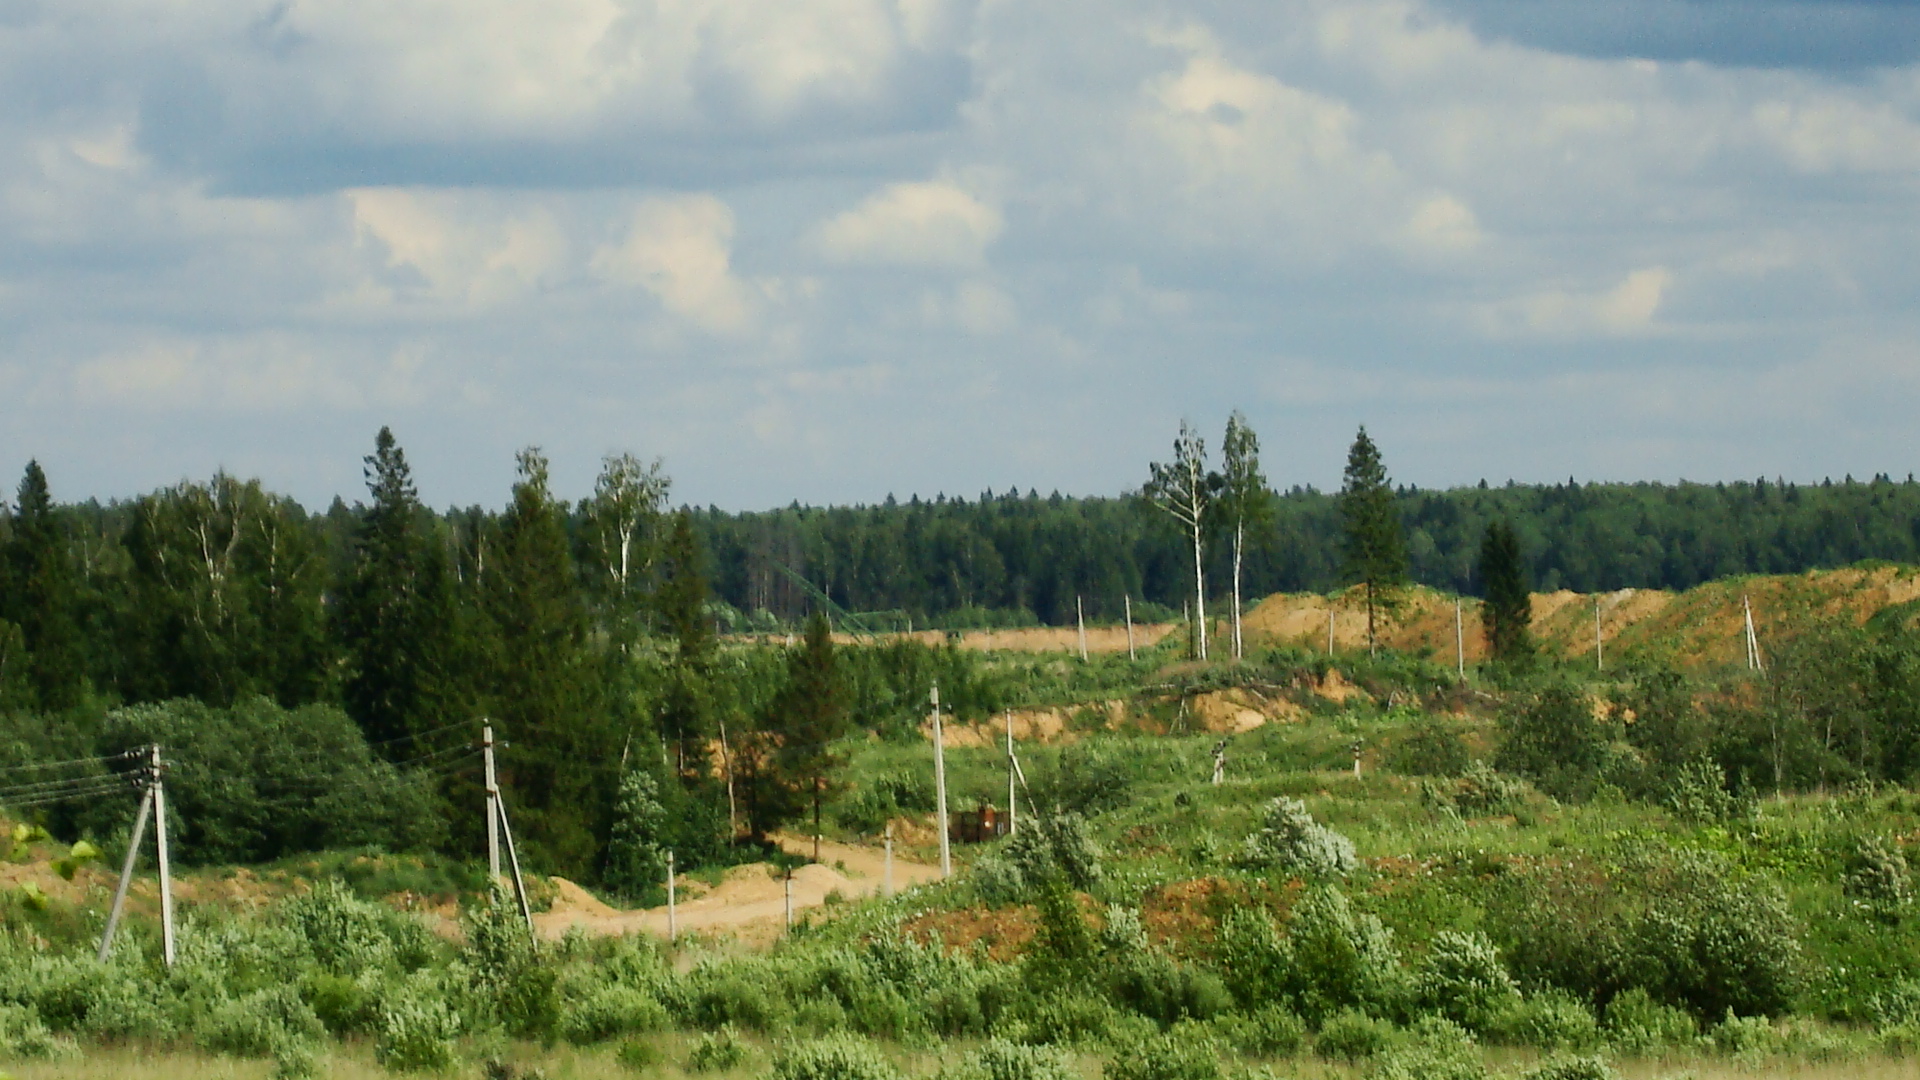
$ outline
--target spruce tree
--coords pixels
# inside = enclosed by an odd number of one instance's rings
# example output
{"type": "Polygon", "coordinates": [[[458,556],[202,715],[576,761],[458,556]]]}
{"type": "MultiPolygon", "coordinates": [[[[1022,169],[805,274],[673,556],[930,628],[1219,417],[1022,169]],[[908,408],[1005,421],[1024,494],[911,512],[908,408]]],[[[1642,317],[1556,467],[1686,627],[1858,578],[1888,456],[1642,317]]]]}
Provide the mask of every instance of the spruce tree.
{"type": "Polygon", "coordinates": [[[615,785],[620,745],[612,736],[595,689],[587,643],[587,613],[574,570],[564,525],[565,509],[550,496],[547,459],[535,448],[518,454],[518,473],[511,504],[502,517],[484,580],[485,601],[494,631],[492,710],[512,748],[502,754],[502,771],[528,848],[539,860],[562,874],[581,875],[597,867],[615,785]]]}
{"type": "Polygon", "coordinates": [[[711,666],[715,639],[706,613],[707,585],[701,566],[701,553],[687,511],[676,514],[665,551],[666,577],[658,590],[656,601],[663,624],[675,639],[675,658],[658,707],[657,717],[662,738],[672,744],[672,758],[676,774],[689,781],[705,773],[704,746],[711,733],[714,708],[711,666]]]}
{"type": "Polygon", "coordinates": [[[388,744],[389,757],[413,756],[422,749],[403,737],[447,725],[459,716],[453,685],[455,604],[445,551],[430,531],[429,519],[420,505],[406,458],[388,427],[379,429],[374,453],[364,458],[366,483],[372,499],[353,538],[353,566],[334,614],[334,632],[345,656],[344,705],[372,741],[388,744]]]}
{"type": "Polygon", "coordinates": [[[55,516],[46,476],[37,461],[29,461],[18,489],[18,502],[5,548],[6,580],[0,616],[18,626],[25,651],[26,678],[33,702],[41,711],[56,712],[78,704],[86,693],[86,658],[78,622],[78,594],[62,530],[55,516]]]}
{"type": "Polygon", "coordinates": [[[1347,581],[1362,585],[1367,615],[1369,654],[1377,650],[1377,624],[1391,617],[1401,604],[1401,591],[1408,578],[1408,564],[1402,524],[1381,455],[1362,425],[1351,447],[1338,502],[1344,538],[1342,572],[1347,581]]]}
{"type": "Polygon", "coordinates": [[[849,731],[850,721],[844,685],[826,617],[817,612],[808,621],[802,642],[788,655],[786,681],[771,703],[768,719],[779,740],[774,762],[788,785],[810,804],[815,842],[814,857],[818,859],[822,804],[833,789],[834,773],[843,762],[843,755],[835,744],[849,731]]]}
{"type": "Polygon", "coordinates": [[[1510,664],[1524,661],[1532,652],[1530,635],[1531,603],[1525,564],[1516,531],[1510,522],[1501,519],[1490,524],[1486,530],[1481,547],[1479,570],[1485,590],[1483,625],[1489,650],[1496,661],[1510,664]]]}

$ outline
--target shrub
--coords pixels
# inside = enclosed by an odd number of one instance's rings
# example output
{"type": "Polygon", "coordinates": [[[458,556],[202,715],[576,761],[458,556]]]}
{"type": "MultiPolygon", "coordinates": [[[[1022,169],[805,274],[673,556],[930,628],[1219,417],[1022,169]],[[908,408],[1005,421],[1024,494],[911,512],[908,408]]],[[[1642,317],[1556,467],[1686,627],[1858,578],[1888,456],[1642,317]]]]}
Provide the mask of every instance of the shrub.
{"type": "Polygon", "coordinates": [[[1625,1052],[1646,1054],[1692,1042],[1698,1034],[1697,1025],[1692,1015],[1686,1011],[1657,1002],[1642,988],[1635,987],[1621,993],[1608,1003],[1605,1012],[1605,1028],[1611,1042],[1625,1052]]]}
{"type": "Polygon", "coordinates": [[[1295,1003],[1310,1020],[1324,1017],[1341,1008],[1358,1007],[1383,1015],[1395,1014],[1404,1003],[1408,987],[1405,975],[1398,963],[1390,931],[1371,913],[1354,913],[1346,896],[1331,885],[1311,889],[1296,905],[1288,931],[1293,957],[1289,980],[1295,1003]]]}
{"type": "Polygon", "coordinates": [[[1420,1019],[1410,1031],[1408,1039],[1379,1053],[1367,1074],[1374,1080],[1485,1080],[1486,1070],[1480,1059],[1471,1034],[1455,1023],[1442,1017],[1427,1016],[1420,1019]]]}
{"type": "Polygon", "coordinates": [[[1483,761],[1475,760],[1464,769],[1451,797],[1452,806],[1464,817],[1485,817],[1511,813],[1523,802],[1527,788],[1524,781],[1504,775],[1483,761]]]}
{"type": "Polygon", "coordinates": [[[1621,984],[1644,986],[1656,1000],[1685,1006],[1702,1018],[1719,1016],[1730,1010],[1740,1015],[1777,1014],[1787,1009],[1799,984],[1801,950],[1797,925],[1779,888],[1763,878],[1741,876],[1721,858],[1688,852],[1650,885],[1648,906],[1629,926],[1622,943],[1621,984]]]}
{"type": "Polygon", "coordinates": [[[1468,746],[1457,726],[1423,713],[1405,737],[1389,750],[1388,762],[1395,771],[1408,775],[1449,777],[1460,776],[1473,763],[1468,746]]]}
{"type": "Polygon", "coordinates": [[[55,1035],[31,1006],[13,1005],[0,1005],[0,1057],[55,1060],[77,1056],[78,1050],[70,1039],[55,1035]]]}
{"type": "Polygon", "coordinates": [[[427,979],[416,977],[393,988],[382,1010],[380,1029],[375,1049],[380,1064],[396,1071],[436,1071],[451,1068],[456,1060],[455,1042],[461,1031],[460,1018],[448,1005],[442,988],[427,979]]]}
{"type": "Polygon", "coordinates": [[[770,992],[765,982],[740,969],[738,964],[722,963],[696,969],[686,1003],[687,1020],[694,1026],[711,1031],[730,1025],[765,1031],[775,1028],[781,1011],[780,1004],[770,992]]]}
{"type": "Polygon", "coordinates": [[[1897,846],[1875,836],[1866,838],[1859,844],[1843,884],[1845,892],[1877,919],[1890,923],[1897,922],[1912,900],[1912,883],[1907,860],[1897,846]]]}
{"type": "Polygon", "coordinates": [[[1592,1011],[1583,1003],[1561,990],[1552,989],[1524,999],[1516,998],[1508,1007],[1491,1019],[1487,1033],[1506,1045],[1529,1047],[1547,1051],[1588,1049],[1598,1045],[1601,1041],[1597,1022],[1592,1011]]]}
{"type": "Polygon", "coordinates": [[[1262,828],[1246,838],[1243,858],[1249,865],[1273,869],[1310,879],[1348,875],[1358,864],[1352,843],[1344,836],[1316,822],[1301,801],[1279,796],[1269,803],[1262,828]]]}
{"type": "Polygon", "coordinates": [[[1216,965],[1223,974],[1227,987],[1242,1007],[1254,1007],[1285,1000],[1294,968],[1291,942],[1280,934],[1266,910],[1256,907],[1236,906],[1229,910],[1222,920],[1216,946],[1216,965]]]}
{"type": "Polygon", "coordinates": [[[1693,758],[1677,767],[1666,785],[1663,802],[1682,821],[1701,824],[1725,821],[1733,817],[1738,809],[1738,801],[1727,788],[1725,771],[1718,762],[1702,755],[1693,758]]]}
{"type": "Polygon", "coordinates": [[[1520,1080],[1619,1080],[1619,1074],[1598,1056],[1575,1056],[1555,1059],[1522,1074],[1520,1080]]]}
{"type": "Polygon", "coordinates": [[[1104,1080],[1217,1080],[1221,1076],[1219,1048],[1201,1032],[1183,1026],[1170,1032],[1127,1043],[1116,1048],[1103,1073],[1104,1080]]]}
{"type": "Polygon", "coordinates": [[[665,1008],[648,993],[625,986],[611,985],[598,988],[586,998],[562,1013],[558,1028],[561,1037],[576,1045],[596,1043],[628,1035],[657,1030],[667,1023],[665,1008]]]}
{"type": "Polygon", "coordinates": [[[651,1041],[636,1038],[624,1041],[615,1053],[615,1060],[627,1069],[638,1072],[649,1071],[662,1063],[663,1056],[659,1048],[651,1041]]]}
{"type": "Polygon", "coordinates": [[[1757,1016],[1742,1017],[1729,1012],[1720,1024],[1716,1025],[1708,1035],[1716,1050],[1725,1054],[1751,1059],[1774,1052],[1780,1045],[1780,1035],[1766,1018],[1757,1016]]]}
{"type": "Polygon", "coordinates": [[[651,900],[656,892],[661,892],[666,869],[666,855],[660,842],[665,823],[666,813],[659,798],[659,781],[644,768],[630,768],[621,779],[615,803],[611,833],[607,844],[606,865],[602,876],[605,883],[626,896],[651,900]]]}
{"type": "Polygon", "coordinates": [[[1306,1039],[1306,1025],[1296,1014],[1278,1005],[1270,1005],[1243,1015],[1225,1018],[1218,1024],[1223,1036],[1244,1054],[1264,1057],[1290,1056],[1299,1052],[1306,1039]]]}
{"type": "Polygon", "coordinates": [[[1231,1008],[1232,999],[1221,980],[1210,971],[1183,965],[1160,954],[1142,953],[1129,958],[1119,966],[1112,983],[1115,998],[1133,1010],[1168,1027],[1183,1019],[1206,1020],[1231,1008]]]}
{"type": "Polygon", "coordinates": [[[686,1068],[692,1072],[724,1071],[738,1068],[745,1064],[749,1055],[749,1048],[730,1024],[715,1031],[702,1034],[696,1041],[687,1058],[686,1068]]]}
{"type": "Polygon", "coordinates": [[[1376,1018],[1356,1009],[1345,1009],[1331,1016],[1323,1022],[1314,1042],[1314,1051],[1322,1058],[1355,1062],[1372,1057],[1390,1046],[1395,1036],[1395,1026],[1389,1021],[1376,1018]]]}
{"type": "Polygon", "coordinates": [[[841,1034],[802,1043],[776,1055],[771,1075],[777,1080],[899,1080],[901,1075],[898,1069],[882,1055],[872,1042],[860,1037],[841,1034]]]}
{"type": "Polygon", "coordinates": [[[1448,930],[1438,932],[1415,978],[1417,1003],[1473,1030],[1482,1030],[1518,997],[1517,987],[1501,962],[1497,948],[1480,932],[1468,934],[1448,930]]]}
{"type": "Polygon", "coordinates": [[[1920,1025],[1920,979],[1907,979],[1895,983],[1886,990],[1876,994],[1869,1000],[1869,1007],[1877,1026],[1888,1028],[1906,1025],[1920,1025]]]}
{"type": "Polygon", "coordinates": [[[543,1037],[552,1032],[560,1014],[556,970],[542,962],[539,944],[534,940],[514,901],[496,884],[486,904],[470,910],[464,920],[467,942],[465,954],[476,998],[487,1015],[518,1037],[543,1037]]]}
{"type": "Polygon", "coordinates": [[[1041,1045],[1025,1045],[998,1038],[989,1040],[967,1056],[957,1068],[942,1073],[940,1080],[1072,1080],[1075,1076],[1066,1053],[1054,1047],[1041,1045]]]}
{"type": "MultiPolygon", "coordinates": [[[[1126,1035],[1129,1026],[1127,1017],[1104,998],[1072,989],[1055,989],[1023,998],[1015,1011],[1013,1024],[1002,1026],[1001,1033],[1019,1042],[1036,1044],[1073,1045],[1111,1040],[1126,1035]]],[[[1151,1032],[1153,1026],[1143,1019],[1135,1018],[1132,1023],[1151,1032]]]]}
{"type": "Polygon", "coordinates": [[[337,1035],[368,1033],[376,1029],[380,1018],[377,998],[365,985],[353,979],[320,971],[308,973],[301,985],[301,996],[327,1029],[337,1035]]]}
{"type": "Polygon", "coordinates": [[[261,1058],[271,1057],[288,1044],[314,1042],[325,1034],[325,1026],[291,986],[263,990],[222,1002],[203,1018],[197,1029],[198,1042],[211,1051],[238,1056],[261,1058]]]}
{"type": "Polygon", "coordinates": [[[1101,852],[1083,818],[1073,812],[1059,812],[1023,819],[1021,830],[1003,842],[998,851],[976,862],[974,881],[976,890],[989,902],[1012,902],[1054,885],[1083,890],[1095,888],[1102,879],[1101,852]]]}

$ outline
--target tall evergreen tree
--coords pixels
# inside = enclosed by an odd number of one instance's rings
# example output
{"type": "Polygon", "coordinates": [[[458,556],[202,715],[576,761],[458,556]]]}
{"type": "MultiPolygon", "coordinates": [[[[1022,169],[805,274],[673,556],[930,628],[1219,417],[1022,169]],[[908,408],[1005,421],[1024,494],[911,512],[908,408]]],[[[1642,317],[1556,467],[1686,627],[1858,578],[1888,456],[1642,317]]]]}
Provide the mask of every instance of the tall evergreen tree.
{"type": "Polygon", "coordinates": [[[374,742],[388,743],[390,757],[411,756],[421,750],[403,737],[440,727],[458,717],[455,692],[455,603],[445,550],[431,531],[430,519],[421,507],[405,455],[387,426],[377,434],[374,453],[364,458],[365,480],[372,500],[353,538],[353,565],[334,612],[334,632],[346,659],[343,698],[348,712],[374,742]]]}
{"type": "Polygon", "coordinates": [[[1258,437],[1238,410],[1230,414],[1222,447],[1222,469],[1218,507],[1225,524],[1232,534],[1233,651],[1236,659],[1244,657],[1244,641],[1242,631],[1242,582],[1245,542],[1248,531],[1264,524],[1271,515],[1270,492],[1260,466],[1258,437]]]}
{"type": "Polygon", "coordinates": [[[1489,649],[1496,661],[1506,663],[1521,662],[1532,653],[1530,634],[1531,606],[1529,583],[1517,533],[1509,521],[1499,519],[1487,527],[1480,550],[1479,573],[1484,586],[1483,626],[1489,649]]]}
{"type": "Polygon", "coordinates": [[[501,757],[529,849],[543,862],[563,874],[584,875],[597,867],[611,811],[621,745],[609,728],[591,676],[586,608],[577,584],[564,525],[565,509],[550,495],[547,459],[533,448],[520,452],[511,505],[502,517],[484,580],[485,603],[494,629],[492,708],[513,746],[501,757]]]}
{"type": "Polygon", "coordinates": [[[6,567],[0,617],[18,626],[26,654],[26,674],[34,704],[42,711],[58,711],[77,705],[85,695],[87,665],[78,620],[79,598],[62,528],[56,518],[45,474],[37,461],[29,461],[18,489],[18,500],[4,554],[6,567]]]}
{"type": "Polygon", "coordinates": [[[776,766],[794,790],[801,792],[811,807],[815,844],[814,857],[818,861],[822,803],[833,791],[834,771],[844,763],[844,755],[835,745],[851,728],[845,688],[826,617],[817,611],[808,621],[803,640],[787,657],[786,683],[770,704],[769,722],[777,736],[776,766]]]}
{"type": "Polygon", "coordinates": [[[689,782],[704,774],[706,762],[703,747],[710,736],[714,709],[712,675],[715,636],[707,614],[707,586],[701,563],[701,550],[687,512],[677,513],[664,551],[665,575],[656,599],[662,621],[675,640],[674,662],[660,700],[657,715],[661,737],[671,743],[674,772],[689,782]]]}
{"type": "Polygon", "coordinates": [[[1350,449],[1339,504],[1344,543],[1342,569],[1345,580],[1363,585],[1370,655],[1376,650],[1378,622],[1390,618],[1400,605],[1401,591],[1408,578],[1408,563],[1402,523],[1394,499],[1394,493],[1381,456],[1362,425],[1350,449]]]}

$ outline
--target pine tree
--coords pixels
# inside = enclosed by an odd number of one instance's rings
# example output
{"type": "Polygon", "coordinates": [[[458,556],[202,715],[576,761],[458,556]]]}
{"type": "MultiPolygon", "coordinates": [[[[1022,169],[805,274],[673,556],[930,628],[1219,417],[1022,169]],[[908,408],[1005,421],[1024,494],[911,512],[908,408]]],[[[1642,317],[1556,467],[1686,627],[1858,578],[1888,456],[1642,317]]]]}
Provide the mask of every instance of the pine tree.
{"type": "Polygon", "coordinates": [[[1344,540],[1342,571],[1346,580],[1363,585],[1370,655],[1377,650],[1377,624],[1390,618],[1400,605],[1401,591],[1408,578],[1408,564],[1401,520],[1394,499],[1394,493],[1379,451],[1362,425],[1349,452],[1339,504],[1344,540]]]}
{"type": "Polygon", "coordinates": [[[495,631],[492,687],[493,707],[512,748],[502,755],[502,766],[530,851],[562,874],[583,875],[598,865],[599,848],[610,813],[620,746],[611,735],[591,675],[585,604],[578,587],[563,523],[565,510],[549,493],[547,460],[535,448],[518,454],[518,473],[511,504],[501,520],[484,582],[486,607],[495,631]]]}
{"type": "Polygon", "coordinates": [[[387,427],[379,429],[374,453],[365,458],[365,480],[373,502],[361,519],[353,541],[354,563],[335,612],[334,631],[347,661],[342,695],[348,712],[374,742],[389,743],[389,757],[412,756],[423,749],[402,737],[444,726],[459,716],[453,688],[455,604],[445,550],[432,534],[412,480],[406,457],[387,427]]]}
{"type": "Polygon", "coordinates": [[[1510,522],[1500,519],[1487,526],[1481,547],[1479,571],[1485,590],[1483,625],[1489,649],[1496,661],[1504,663],[1522,662],[1533,652],[1530,637],[1531,603],[1525,565],[1516,531],[1510,522]]]}
{"type": "Polygon", "coordinates": [[[773,700],[769,710],[769,725],[778,735],[775,765],[792,789],[801,793],[811,807],[815,845],[814,858],[818,859],[822,804],[834,788],[833,774],[844,762],[844,756],[835,745],[849,731],[850,721],[845,689],[826,618],[817,612],[808,621],[802,642],[788,655],[786,683],[773,700]]]}
{"type": "Polygon", "coordinates": [[[42,711],[55,712],[77,705],[86,694],[86,658],[78,623],[78,595],[62,529],[55,517],[46,477],[37,461],[29,461],[20,485],[11,534],[5,546],[6,580],[0,616],[18,626],[26,654],[26,677],[34,704],[42,711]]]}

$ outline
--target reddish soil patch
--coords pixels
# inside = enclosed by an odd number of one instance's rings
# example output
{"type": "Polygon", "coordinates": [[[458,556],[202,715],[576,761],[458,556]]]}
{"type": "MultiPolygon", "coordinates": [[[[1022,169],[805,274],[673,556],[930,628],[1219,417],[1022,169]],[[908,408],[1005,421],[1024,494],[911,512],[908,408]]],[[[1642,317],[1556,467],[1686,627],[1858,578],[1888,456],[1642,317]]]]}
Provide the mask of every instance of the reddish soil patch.
{"type": "Polygon", "coordinates": [[[1007,962],[1024,954],[1039,932],[1039,915],[1032,904],[1002,909],[972,908],[953,911],[930,912],[906,923],[902,929],[909,938],[927,944],[937,941],[950,951],[966,952],[982,947],[994,961],[1007,962]]]}

